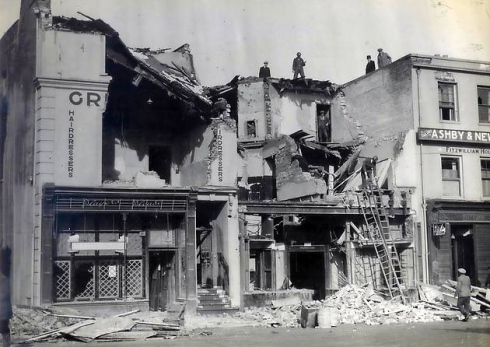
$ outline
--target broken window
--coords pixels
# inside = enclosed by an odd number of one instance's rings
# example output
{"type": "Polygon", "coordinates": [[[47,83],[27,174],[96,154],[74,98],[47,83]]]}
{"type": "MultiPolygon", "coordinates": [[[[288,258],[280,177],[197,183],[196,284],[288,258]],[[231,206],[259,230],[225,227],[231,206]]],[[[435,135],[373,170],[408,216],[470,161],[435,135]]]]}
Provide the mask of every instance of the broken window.
{"type": "Polygon", "coordinates": [[[488,159],[481,159],[481,168],[482,188],[482,193],[483,197],[490,197],[490,158],[486,158],[488,159]]]}
{"type": "Polygon", "coordinates": [[[171,151],[170,147],[164,146],[149,146],[149,171],[154,171],[158,174],[161,179],[164,179],[167,184],[171,184],[171,151]]]}
{"type": "Polygon", "coordinates": [[[257,137],[256,128],[256,121],[254,120],[250,120],[252,121],[247,121],[246,124],[247,137],[257,137]]]}
{"type": "Polygon", "coordinates": [[[443,196],[461,196],[460,171],[460,159],[457,157],[441,157],[442,174],[443,190],[443,196]]]}
{"type": "Polygon", "coordinates": [[[478,95],[478,102],[479,122],[482,123],[490,123],[490,87],[478,87],[477,93],[478,95]]]}
{"type": "Polygon", "coordinates": [[[456,89],[454,84],[442,83],[438,83],[439,99],[439,110],[440,120],[447,121],[458,121],[457,117],[455,97],[455,91],[456,89]]]}
{"type": "Polygon", "coordinates": [[[331,124],[330,105],[317,105],[317,137],[318,141],[323,143],[331,141],[331,124]]]}

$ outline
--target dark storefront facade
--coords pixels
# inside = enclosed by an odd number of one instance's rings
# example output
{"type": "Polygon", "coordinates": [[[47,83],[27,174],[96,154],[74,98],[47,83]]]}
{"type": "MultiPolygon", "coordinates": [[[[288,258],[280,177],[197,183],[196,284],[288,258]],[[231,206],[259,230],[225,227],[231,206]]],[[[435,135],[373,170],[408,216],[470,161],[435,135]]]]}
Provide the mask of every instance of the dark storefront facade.
{"type": "Polygon", "coordinates": [[[195,280],[195,214],[197,194],[187,189],[168,189],[156,191],[146,191],[134,189],[76,189],[47,187],[44,192],[43,224],[42,228],[44,236],[42,267],[44,274],[42,298],[44,303],[103,302],[130,302],[155,310],[165,310],[175,301],[195,300],[196,293],[195,280]]]}
{"type": "Polygon", "coordinates": [[[478,203],[466,202],[458,202],[435,200],[428,200],[427,218],[431,231],[429,235],[429,261],[431,277],[431,283],[441,284],[448,279],[457,279],[457,268],[465,268],[473,284],[477,286],[483,286],[487,275],[487,268],[490,263],[490,204],[485,202],[478,203]]]}

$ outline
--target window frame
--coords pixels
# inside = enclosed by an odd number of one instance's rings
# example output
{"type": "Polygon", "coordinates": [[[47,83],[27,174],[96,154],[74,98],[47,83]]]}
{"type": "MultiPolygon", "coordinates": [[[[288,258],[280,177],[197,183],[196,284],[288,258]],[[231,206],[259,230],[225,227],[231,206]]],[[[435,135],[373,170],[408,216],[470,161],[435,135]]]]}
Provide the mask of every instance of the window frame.
{"type": "MultiPolygon", "coordinates": [[[[438,81],[438,99],[439,117],[439,121],[444,122],[459,122],[459,116],[457,104],[458,97],[457,88],[457,84],[455,83],[442,82],[438,81]],[[442,101],[443,92],[442,94],[443,87],[441,86],[447,87],[451,87],[452,92],[452,101],[442,101]],[[450,116],[448,120],[443,118],[444,113],[443,110],[452,110],[452,117],[450,116]],[[452,108],[451,106],[452,103],[452,108]]],[[[451,99],[449,96],[448,99],[451,99]]]]}
{"type": "Polygon", "coordinates": [[[490,125],[490,86],[486,86],[478,85],[477,88],[477,100],[478,116],[478,120],[480,124],[490,125]],[[488,92],[488,104],[483,103],[483,99],[481,104],[479,101],[480,101],[480,90],[487,90],[488,92]],[[489,118],[485,121],[482,120],[481,114],[485,113],[485,112],[481,112],[482,109],[486,109],[487,118],[489,118]]]}
{"type": "Polygon", "coordinates": [[[480,157],[480,170],[482,186],[482,197],[485,199],[490,199],[490,189],[488,195],[485,195],[484,182],[486,181],[490,182],[490,157],[480,157]],[[484,170],[483,165],[482,165],[484,161],[487,162],[488,165],[486,170],[484,170]],[[487,172],[488,177],[484,177],[484,171],[487,172]]]}
{"type": "Polygon", "coordinates": [[[253,120],[246,120],[245,123],[245,134],[246,138],[256,138],[258,137],[257,128],[258,123],[256,119],[251,119],[253,120]],[[252,123],[254,124],[254,128],[255,134],[249,134],[249,124],[253,124],[252,123]]]}
{"type": "Polygon", "coordinates": [[[441,155],[441,172],[442,194],[443,197],[463,197],[462,172],[462,157],[458,156],[453,156],[441,155]],[[445,160],[451,160],[456,161],[457,165],[457,177],[445,177],[444,170],[453,171],[456,170],[452,170],[444,169],[443,162],[445,160]],[[450,194],[446,193],[445,185],[444,182],[458,182],[459,186],[459,193],[455,195],[456,194],[450,194]]]}

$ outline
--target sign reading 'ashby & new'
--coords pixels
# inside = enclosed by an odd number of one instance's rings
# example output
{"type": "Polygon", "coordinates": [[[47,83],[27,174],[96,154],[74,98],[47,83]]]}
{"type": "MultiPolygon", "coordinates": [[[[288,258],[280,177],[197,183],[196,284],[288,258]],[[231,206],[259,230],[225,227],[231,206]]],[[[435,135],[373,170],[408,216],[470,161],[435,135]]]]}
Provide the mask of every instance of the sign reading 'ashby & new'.
{"type": "Polygon", "coordinates": [[[425,128],[420,128],[418,134],[419,140],[434,141],[442,141],[476,143],[486,143],[490,144],[490,132],[475,131],[469,130],[453,130],[447,129],[425,128]]]}

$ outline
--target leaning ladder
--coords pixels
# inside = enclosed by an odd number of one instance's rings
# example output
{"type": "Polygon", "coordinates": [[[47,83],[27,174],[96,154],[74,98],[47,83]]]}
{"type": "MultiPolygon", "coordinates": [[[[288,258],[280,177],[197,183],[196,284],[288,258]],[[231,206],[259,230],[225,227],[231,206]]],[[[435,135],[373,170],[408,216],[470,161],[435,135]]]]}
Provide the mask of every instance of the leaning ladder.
{"type": "Polygon", "coordinates": [[[388,216],[382,200],[382,193],[375,182],[368,188],[364,188],[362,192],[364,203],[360,203],[361,209],[364,216],[368,231],[381,267],[381,272],[384,278],[390,297],[394,300],[400,300],[404,305],[407,302],[405,294],[401,284],[402,282],[401,265],[399,256],[396,247],[390,234],[388,216]]]}

